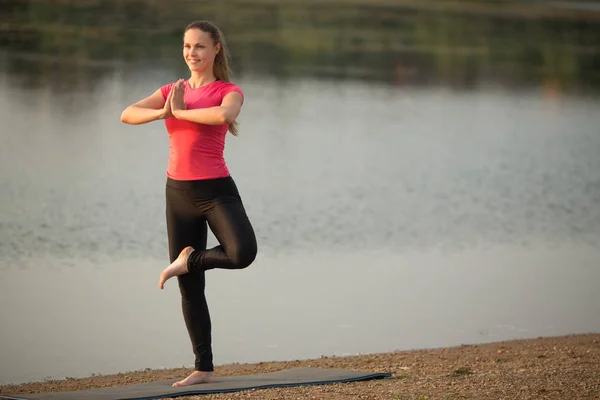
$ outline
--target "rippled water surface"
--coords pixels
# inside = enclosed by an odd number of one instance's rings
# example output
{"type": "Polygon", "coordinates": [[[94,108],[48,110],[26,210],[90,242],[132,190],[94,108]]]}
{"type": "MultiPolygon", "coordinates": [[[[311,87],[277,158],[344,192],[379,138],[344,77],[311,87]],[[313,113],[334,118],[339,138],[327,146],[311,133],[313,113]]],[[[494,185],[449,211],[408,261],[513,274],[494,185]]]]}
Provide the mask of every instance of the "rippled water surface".
{"type": "MultiPolygon", "coordinates": [[[[240,80],[247,97],[238,138],[229,137],[226,156],[259,237],[260,255],[247,271],[210,271],[207,292],[214,323],[215,363],[224,363],[340,355],[600,330],[597,283],[600,279],[600,119],[597,98],[542,99],[538,92],[512,93],[492,88],[469,92],[404,88],[302,79],[294,81],[240,80]]],[[[159,73],[134,81],[111,76],[95,94],[52,95],[41,88],[22,90],[4,77],[0,97],[2,190],[0,194],[1,313],[4,339],[1,346],[2,383],[135,369],[191,365],[193,361],[181,315],[177,287],[171,283],[160,293],[155,283],[167,260],[163,202],[167,147],[162,124],[133,127],[120,124],[118,116],[123,106],[170,79],[159,73]]]]}

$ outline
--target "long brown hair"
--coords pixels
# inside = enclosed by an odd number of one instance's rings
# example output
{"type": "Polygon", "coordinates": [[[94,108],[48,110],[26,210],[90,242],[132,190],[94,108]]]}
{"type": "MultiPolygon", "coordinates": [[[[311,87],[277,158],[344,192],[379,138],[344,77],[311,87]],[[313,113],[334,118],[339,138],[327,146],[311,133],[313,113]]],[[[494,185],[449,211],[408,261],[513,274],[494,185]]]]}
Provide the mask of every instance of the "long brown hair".
{"type": "MultiPolygon", "coordinates": [[[[219,28],[209,21],[196,21],[191,23],[185,28],[184,33],[191,29],[198,29],[209,34],[211,36],[214,45],[220,42],[221,47],[218,53],[216,54],[213,67],[213,73],[216,79],[226,82],[230,82],[231,78],[231,71],[228,64],[228,60],[230,54],[226,44],[225,38],[219,28]]],[[[238,121],[233,121],[229,126],[229,131],[236,136],[238,135],[238,121]]]]}

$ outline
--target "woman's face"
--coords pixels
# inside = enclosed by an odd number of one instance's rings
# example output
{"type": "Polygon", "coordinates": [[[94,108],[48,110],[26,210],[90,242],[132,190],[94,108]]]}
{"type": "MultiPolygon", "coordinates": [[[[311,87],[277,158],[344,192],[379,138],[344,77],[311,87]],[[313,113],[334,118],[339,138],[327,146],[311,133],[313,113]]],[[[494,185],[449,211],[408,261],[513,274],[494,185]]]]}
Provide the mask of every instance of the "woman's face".
{"type": "Polygon", "coordinates": [[[189,29],[184,35],[183,55],[187,65],[192,72],[202,72],[212,67],[214,63],[214,59],[220,48],[220,43],[214,44],[210,34],[199,29],[189,29]]]}

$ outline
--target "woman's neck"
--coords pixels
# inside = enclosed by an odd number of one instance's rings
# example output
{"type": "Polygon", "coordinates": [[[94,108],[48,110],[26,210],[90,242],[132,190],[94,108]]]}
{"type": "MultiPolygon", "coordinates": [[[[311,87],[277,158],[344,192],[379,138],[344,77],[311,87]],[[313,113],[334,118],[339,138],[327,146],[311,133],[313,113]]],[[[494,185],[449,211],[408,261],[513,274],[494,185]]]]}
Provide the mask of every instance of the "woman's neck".
{"type": "Polygon", "coordinates": [[[207,84],[214,82],[216,79],[211,70],[210,72],[204,73],[192,73],[191,76],[188,81],[190,87],[193,88],[198,88],[207,84]]]}

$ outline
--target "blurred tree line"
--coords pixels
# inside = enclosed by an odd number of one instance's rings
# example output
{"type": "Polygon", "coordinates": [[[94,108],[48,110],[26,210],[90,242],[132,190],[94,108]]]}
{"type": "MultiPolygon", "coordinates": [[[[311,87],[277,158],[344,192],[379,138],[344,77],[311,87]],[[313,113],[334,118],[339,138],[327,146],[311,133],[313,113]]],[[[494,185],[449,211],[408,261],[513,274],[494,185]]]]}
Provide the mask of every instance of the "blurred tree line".
{"type": "Polygon", "coordinates": [[[563,86],[600,88],[600,11],[580,10],[576,8],[553,8],[516,0],[454,2],[443,0],[426,1],[356,0],[339,1],[329,0],[209,0],[3,0],[0,7],[0,46],[10,55],[35,55],[49,59],[65,59],[75,63],[88,63],[116,60],[134,61],[151,60],[163,66],[182,66],[180,45],[183,27],[192,20],[208,19],[219,25],[224,32],[233,55],[232,63],[237,75],[249,72],[279,76],[308,75],[370,79],[400,84],[439,81],[464,86],[491,79],[514,85],[548,79],[560,81],[563,86]]]}

